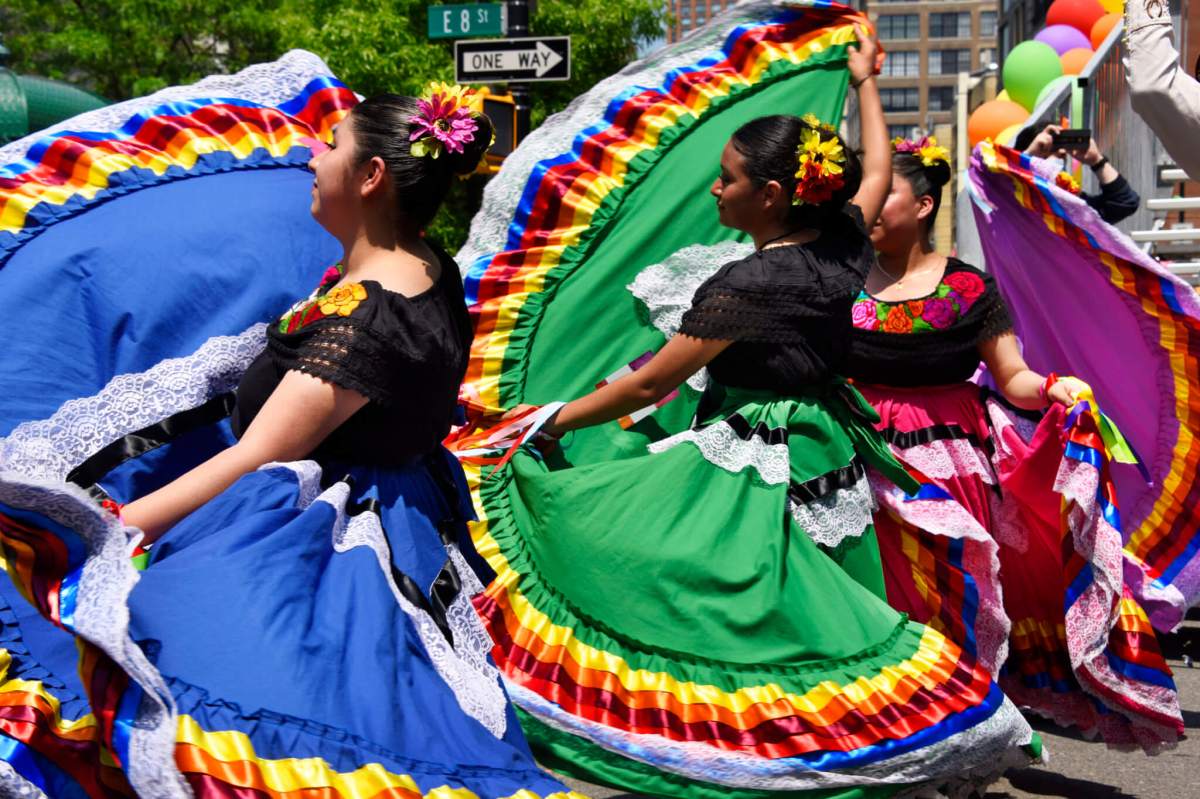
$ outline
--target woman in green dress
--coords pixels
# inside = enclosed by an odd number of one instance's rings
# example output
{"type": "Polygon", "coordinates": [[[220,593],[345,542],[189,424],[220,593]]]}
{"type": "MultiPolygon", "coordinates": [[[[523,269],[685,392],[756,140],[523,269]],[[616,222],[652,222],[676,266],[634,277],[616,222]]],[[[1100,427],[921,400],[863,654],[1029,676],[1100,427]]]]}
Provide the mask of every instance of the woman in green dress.
{"type": "Polygon", "coordinates": [[[887,607],[872,523],[868,465],[905,486],[916,487],[871,426],[877,417],[857,392],[838,377],[850,331],[850,308],[875,257],[867,234],[882,206],[891,181],[890,150],[873,73],[877,48],[861,32],[848,64],[862,112],[864,154],[861,161],[830,127],[785,115],[759,118],[741,127],[724,148],[713,192],[722,224],[748,233],[756,252],[723,267],[699,288],[677,334],[641,368],[561,407],[541,431],[546,438],[617,419],[659,402],[688,377],[705,368],[711,380],[691,429],[651,444],[645,456],[572,467],[570,447],[517,452],[511,461],[484,475],[479,491],[490,520],[475,541],[498,575],[476,604],[496,643],[494,651],[531,742],[544,762],[573,775],[656,796],[886,796],[922,788],[969,790],[1039,753],[1036,737],[982,668],[952,642],[887,607]]]}

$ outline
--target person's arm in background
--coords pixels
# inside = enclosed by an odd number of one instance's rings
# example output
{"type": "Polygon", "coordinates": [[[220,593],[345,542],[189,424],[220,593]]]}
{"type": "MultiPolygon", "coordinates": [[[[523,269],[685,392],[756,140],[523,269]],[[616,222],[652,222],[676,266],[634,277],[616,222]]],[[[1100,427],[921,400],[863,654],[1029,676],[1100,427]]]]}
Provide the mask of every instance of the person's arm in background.
{"type": "Polygon", "coordinates": [[[1173,39],[1173,30],[1167,0],[1128,0],[1125,5],[1125,21],[1126,53],[1124,62],[1132,107],[1152,129],[1176,164],[1193,178],[1200,179],[1200,109],[1200,84],[1183,70],[1173,39]]]}
{"type": "Polygon", "coordinates": [[[1053,137],[1063,129],[1057,125],[1048,125],[1031,140],[1023,152],[1042,158],[1057,157],[1061,159],[1069,154],[1093,170],[1102,189],[1099,194],[1081,194],[1082,198],[1097,211],[1105,222],[1114,224],[1136,212],[1140,204],[1140,196],[1130,187],[1128,183],[1102,154],[1094,139],[1090,140],[1087,148],[1070,150],[1054,147],[1053,137]]]}

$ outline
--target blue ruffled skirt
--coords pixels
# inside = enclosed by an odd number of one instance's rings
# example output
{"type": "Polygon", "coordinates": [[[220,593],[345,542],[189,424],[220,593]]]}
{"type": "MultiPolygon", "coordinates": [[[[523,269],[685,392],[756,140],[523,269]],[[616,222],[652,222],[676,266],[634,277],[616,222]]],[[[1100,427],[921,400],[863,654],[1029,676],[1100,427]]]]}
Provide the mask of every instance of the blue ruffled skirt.
{"type": "Polygon", "coordinates": [[[154,489],[232,441],[221,398],[262,337],[258,328],[220,341],[241,354],[216,366],[198,354],[135,376],[139,393],[170,384],[172,391],[125,415],[111,412],[120,396],[132,402],[127,378],[118,378],[96,397],[70,403],[50,420],[20,426],[0,444],[0,540],[10,579],[0,581],[0,659],[7,670],[0,685],[0,795],[37,788],[48,796],[214,796],[397,797],[546,796],[565,789],[535,766],[490,658],[491,642],[469,600],[482,586],[464,528],[472,509],[458,462],[442,449],[402,469],[305,462],[271,464],[249,474],[176,525],[153,548],[144,572],[133,569],[129,532],[95,501],[104,495],[123,503],[154,489]],[[148,419],[155,408],[172,411],[165,422],[148,419]]]}

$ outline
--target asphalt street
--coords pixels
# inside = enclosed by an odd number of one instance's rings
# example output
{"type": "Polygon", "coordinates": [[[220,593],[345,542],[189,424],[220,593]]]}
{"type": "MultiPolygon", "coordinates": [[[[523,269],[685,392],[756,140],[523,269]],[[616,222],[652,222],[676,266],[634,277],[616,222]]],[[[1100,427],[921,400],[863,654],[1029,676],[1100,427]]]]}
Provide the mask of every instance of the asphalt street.
{"type": "MultiPolygon", "coordinates": [[[[1175,675],[1180,696],[1187,737],[1175,748],[1151,758],[1140,752],[1118,752],[1042,721],[1031,719],[1031,723],[1042,735],[1050,755],[1050,763],[1037,767],[1010,771],[1005,778],[989,787],[984,799],[1028,799],[1046,797],[1069,799],[1200,799],[1200,617],[1193,608],[1192,617],[1177,634],[1162,636],[1161,641],[1175,675]],[[1189,668],[1186,658],[1196,665],[1189,668]]],[[[568,779],[571,787],[596,799],[645,799],[640,796],[568,779]]]]}

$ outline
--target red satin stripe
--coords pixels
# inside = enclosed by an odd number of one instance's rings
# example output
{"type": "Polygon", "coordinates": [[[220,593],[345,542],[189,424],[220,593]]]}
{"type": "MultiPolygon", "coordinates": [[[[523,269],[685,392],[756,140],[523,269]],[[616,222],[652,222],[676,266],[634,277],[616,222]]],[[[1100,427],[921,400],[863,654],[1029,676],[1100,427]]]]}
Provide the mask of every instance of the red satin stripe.
{"type": "MultiPolygon", "coordinates": [[[[723,749],[747,751],[771,758],[789,757],[816,751],[847,751],[887,740],[907,737],[983,700],[991,683],[986,674],[961,659],[945,666],[951,671],[933,691],[910,679],[902,680],[895,692],[898,704],[879,704],[870,716],[848,707],[838,722],[819,725],[796,713],[747,726],[743,715],[697,703],[685,705],[666,692],[636,692],[640,707],[631,707],[620,695],[610,690],[580,685],[568,669],[558,662],[546,662],[514,641],[497,603],[477,600],[476,604],[496,642],[497,662],[521,684],[576,715],[630,732],[659,734],[674,740],[705,742],[723,749]],[[697,721],[685,721],[699,711],[708,718],[697,721]]],[[[564,650],[552,653],[584,672],[564,650]]],[[[615,680],[615,675],[604,674],[597,681],[615,680]]]]}

